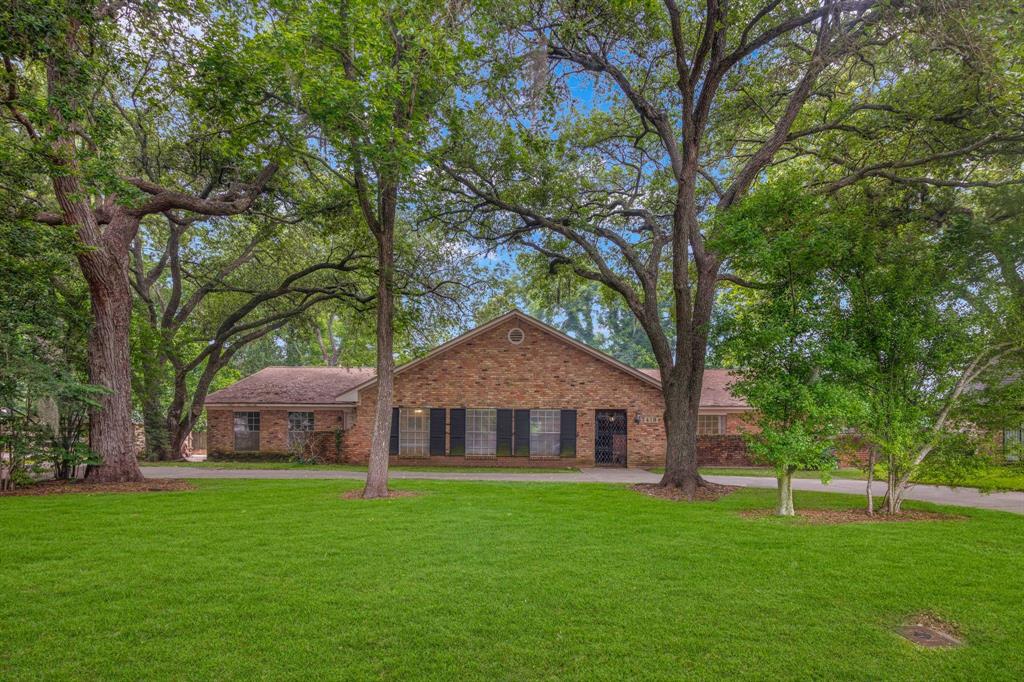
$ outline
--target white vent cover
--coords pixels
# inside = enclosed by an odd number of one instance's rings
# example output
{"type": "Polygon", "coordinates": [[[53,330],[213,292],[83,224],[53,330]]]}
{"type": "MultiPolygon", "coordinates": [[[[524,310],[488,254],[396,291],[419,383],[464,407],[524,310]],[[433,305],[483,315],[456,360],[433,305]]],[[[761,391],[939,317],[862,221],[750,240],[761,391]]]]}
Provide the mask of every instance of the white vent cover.
{"type": "Polygon", "coordinates": [[[520,328],[516,327],[509,330],[507,336],[509,342],[516,345],[521,344],[525,337],[524,331],[520,328]]]}

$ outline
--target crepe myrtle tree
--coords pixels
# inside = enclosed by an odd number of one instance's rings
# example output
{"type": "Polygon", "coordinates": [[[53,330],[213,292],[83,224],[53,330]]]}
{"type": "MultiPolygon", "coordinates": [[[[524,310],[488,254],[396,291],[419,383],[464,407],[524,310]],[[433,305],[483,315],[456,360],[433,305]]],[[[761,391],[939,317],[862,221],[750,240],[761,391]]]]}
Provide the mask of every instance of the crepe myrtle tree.
{"type": "MultiPolygon", "coordinates": [[[[5,16],[5,33],[0,43],[3,65],[3,113],[21,135],[21,150],[39,172],[50,179],[52,196],[24,198],[44,204],[35,219],[42,224],[74,226],[79,243],[77,261],[89,289],[92,319],[87,355],[90,383],[106,389],[89,418],[89,443],[103,460],[86,475],[98,481],[129,481],[141,479],[132,441],[131,371],[129,338],[132,298],[128,275],[131,247],[142,221],[150,216],[175,215],[230,216],[248,211],[279,168],[275,162],[264,162],[261,170],[246,161],[250,154],[239,149],[236,166],[249,167],[244,178],[234,174],[214,178],[201,190],[182,189],[181,176],[152,179],[136,174],[124,145],[124,128],[113,122],[110,107],[103,102],[105,93],[124,84],[119,81],[136,63],[131,57],[185,36],[177,20],[197,18],[173,12],[156,11],[146,3],[107,0],[88,2],[25,3],[5,16]]],[[[156,67],[163,61],[157,58],[145,68],[154,77],[143,89],[147,100],[157,98],[167,73],[156,67]]]]}
{"type": "MultiPolygon", "coordinates": [[[[1015,279],[1005,273],[1006,254],[992,254],[993,245],[974,241],[994,228],[983,204],[991,189],[955,191],[901,183],[869,183],[831,194],[809,195],[787,180],[767,182],[721,222],[715,245],[731,252],[733,266],[745,275],[773,282],[764,289],[747,293],[730,346],[735,360],[753,381],[741,381],[736,388],[778,425],[796,395],[796,404],[808,406],[805,431],[832,420],[832,429],[850,425],[885,466],[888,485],[882,511],[897,514],[910,481],[922,467],[951,476],[966,468],[980,439],[979,429],[999,422],[1004,410],[998,398],[1011,397],[1022,357],[1019,307],[1013,294],[1015,279]]],[[[1002,230],[998,244],[1012,243],[1016,237],[1002,230]]],[[[812,166],[802,170],[817,177],[821,170],[812,166]]]]}
{"type": "Polygon", "coordinates": [[[923,465],[941,467],[943,456],[956,441],[973,440],[977,427],[996,421],[983,413],[999,414],[999,407],[980,405],[972,398],[982,387],[990,386],[992,396],[1015,381],[1024,355],[1020,311],[1013,293],[1014,278],[1005,278],[997,257],[990,257],[986,267],[981,267],[970,251],[953,247],[947,236],[958,231],[963,213],[938,201],[921,200],[917,191],[882,198],[875,194],[853,203],[852,209],[859,212],[858,222],[868,228],[859,243],[837,260],[833,271],[848,303],[841,332],[853,345],[862,362],[852,377],[868,406],[863,418],[855,424],[864,437],[876,445],[886,467],[888,488],[883,505],[885,513],[898,514],[911,480],[923,465]]]}
{"type": "Polygon", "coordinates": [[[730,269],[728,255],[705,243],[717,217],[733,208],[768,169],[805,157],[837,156],[835,183],[853,184],[869,177],[910,175],[929,159],[955,157],[970,150],[1003,143],[1005,136],[962,126],[963,118],[937,116],[920,105],[921,84],[942,51],[925,31],[941,5],[946,17],[970,11],[970,3],[912,3],[866,0],[791,2],[575,2],[553,0],[514,7],[496,3],[478,15],[478,32],[490,45],[484,82],[449,119],[447,144],[433,166],[442,194],[433,210],[434,219],[490,241],[520,245],[545,255],[552,266],[601,283],[620,295],[647,335],[662,378],[667,454],[663,485],[680,487],[690,496],[702,482],[696,465],[696,423],[710,327],[719,283],[750,284],[730,269]],[[956,131],[929,153],[909,157],[902,145],[916,134],[944,127],[956,131]],[[861,143],[875,132],[890,144],[869,143],[878,155],[869,166],[838,152],[854,136],[861,143]],[[659,281],[670,279],[672,335],[665,333],[659,281]]]}

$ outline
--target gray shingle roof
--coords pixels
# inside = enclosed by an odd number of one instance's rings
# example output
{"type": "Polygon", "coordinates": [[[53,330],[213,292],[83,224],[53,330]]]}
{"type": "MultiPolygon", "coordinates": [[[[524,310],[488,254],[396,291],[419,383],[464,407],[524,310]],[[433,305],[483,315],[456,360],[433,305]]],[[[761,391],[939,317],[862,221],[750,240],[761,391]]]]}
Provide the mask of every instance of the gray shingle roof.
{"type": "MultiPolygon", "coordinates": [[[[242,403],[249,404],[331,404],[342,394],[374,377],[375,369],[370,367],[344,368],[275,366],[266,368],[247,377],[226,388],[210,394],[206,401],[209,405],[242,403]]],[[[700,405],[707,407],[747,407],[746,401],[732,394],[728,387],[733,378],[733,371],[724,369],[705,369],[700,405]]],[[[642,368],[643,373],[660,380],[658,369],[642,368]]]]}
{"type": "Polygon", "coordinates": [[[343,368],[321,367],[296,367],[275,366],[266,368],[238,381],[233,385],[210,394],[206,400],[207,404],[261,403],[270,404],[331,404],[341,394],[373,377],[376,369],[369,367],[343,368]]]}

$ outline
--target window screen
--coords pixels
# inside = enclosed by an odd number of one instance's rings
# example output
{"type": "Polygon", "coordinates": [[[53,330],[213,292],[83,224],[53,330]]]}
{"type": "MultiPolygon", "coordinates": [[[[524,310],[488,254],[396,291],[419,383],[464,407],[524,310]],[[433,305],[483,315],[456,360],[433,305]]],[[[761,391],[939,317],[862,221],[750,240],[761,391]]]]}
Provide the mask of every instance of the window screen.
{"type": "Polygon", "coordinates": [[[288,444],[290,450],[295,450],[303,448],[314,430],[314,416],[312,412],[288,412],[288,444]]]}
{"type": "Polygon", "coordinates": [[[496,426],[497,422],[497,409],[466,409],[466,455],[495,455],[497,440],[496,426]]]}
{"type": "Polygon", "coordinates": [[[405,456],[428,456],[429,450],[429,410],[422,408],[401,408],[399,415],[399,454],[405,456]]]}
{"type": "Polygon", "coordinates": [[[260,412],[235,412],[234,417],[234,449],[238,452],[254,452],[260,450],[260,412]]]}
{"type": "Polygon", "coordinates": [[[697,424],[697,435],[722,435],[724,432],[724,415],[698,415],[697,424]]]}
{"type": "Polygon", "coordinates": [[[560,410],[553,410],[543,409],[530,411],[530,454],[544,456],[558,456],[560,445],[560,410]]]}

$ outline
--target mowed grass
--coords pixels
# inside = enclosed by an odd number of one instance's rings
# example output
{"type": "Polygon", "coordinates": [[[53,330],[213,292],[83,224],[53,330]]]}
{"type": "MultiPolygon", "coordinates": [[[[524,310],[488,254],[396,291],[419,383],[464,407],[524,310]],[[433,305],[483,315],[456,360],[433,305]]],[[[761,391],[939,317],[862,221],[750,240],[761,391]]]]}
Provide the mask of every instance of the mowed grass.
{"type": "MultiPolygon", "coordinates": [[[[424,494],[383,501],[342,500],[341,494],[358,486],[354,481],[201,480],[193,492],[0,498],[0,679],[633,679],[907,679],[1020,680],[1024,674],[1024,548],[1024,516],[958,509],[967,521],[811,526],[785,520],[740,518],[739,510],[771,506],[774,490],[743,490],[713,503],[673,503],[636,494],[625,487],[577,484],[400,481],[396,486],[424,494]],[[926,610],[957,623],[968,644],[951,650],[920,650],[891,632],[907,615],[926,610]]],[[[857,497],[796,492],[796,506],[857,506],[857,497]]]]}

